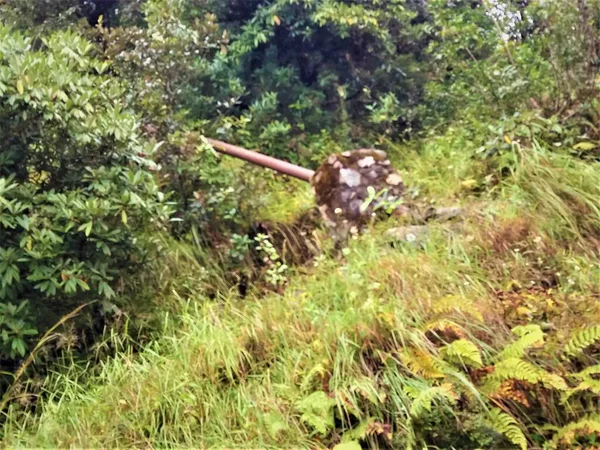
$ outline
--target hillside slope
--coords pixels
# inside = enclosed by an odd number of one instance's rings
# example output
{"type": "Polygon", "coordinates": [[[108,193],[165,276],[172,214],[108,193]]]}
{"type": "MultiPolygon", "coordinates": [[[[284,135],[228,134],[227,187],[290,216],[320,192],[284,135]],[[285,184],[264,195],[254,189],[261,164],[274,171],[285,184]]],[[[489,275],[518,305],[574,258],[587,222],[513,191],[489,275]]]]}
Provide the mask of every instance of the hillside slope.
{"type": "Polygon", "coordinates": [[[408,194],[422,203],[461,204],[466,211],[458,222],[431,224],[427,235],[396,242],[385,231],[396,225],[392,220],[375,225],[346,249],[343,258],[318,257],[309,264],[283,273],[290,281],[283,293],[250,293],[245,299],[224,290],[213,301],[205,298],[197,261],[180,257],[180,282],[167,300],[180,305],[177,317],[165,318],[164,333],[138,353],[126,349],[104,365],[96,376],[86,376],[86,367],[73,366],[46,381],[47,398],[38,405],[38,416],[11,409],[4,427],[4,445],[19,447],[335,448],[414,448],[428,445],[446,448],[568,447],[593,444],[593,432],[600,431],[600,418],[597,414],[600,328],[600,269],[598,256],[600,233],[600,166],[554,150],[541,139],[531,141],[515,135],[478,135],[467,127],[451,129],[422,143],[418,153],[403,146],[389,150],[412,188],[408,194]],[[478,141],[494,138],[503,144],[494,157],[479,157],[478,141]]]}

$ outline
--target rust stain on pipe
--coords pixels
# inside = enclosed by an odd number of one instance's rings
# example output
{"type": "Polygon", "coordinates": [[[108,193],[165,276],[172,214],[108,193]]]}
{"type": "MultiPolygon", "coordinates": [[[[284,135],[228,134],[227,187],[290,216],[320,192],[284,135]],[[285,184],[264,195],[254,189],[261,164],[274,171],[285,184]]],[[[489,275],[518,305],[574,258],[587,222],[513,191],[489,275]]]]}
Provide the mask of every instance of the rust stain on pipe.
{"type": "Polygon", "coordinates": [[[220,152],[246,161],[256,165],[269,168],[278,172],[284,174],[297,178],[304,181],[309,182],[315,172],[311,170],[265,155],[217,140],[213,139],[207,138],[207,142],[216,150],[220,152]]]}

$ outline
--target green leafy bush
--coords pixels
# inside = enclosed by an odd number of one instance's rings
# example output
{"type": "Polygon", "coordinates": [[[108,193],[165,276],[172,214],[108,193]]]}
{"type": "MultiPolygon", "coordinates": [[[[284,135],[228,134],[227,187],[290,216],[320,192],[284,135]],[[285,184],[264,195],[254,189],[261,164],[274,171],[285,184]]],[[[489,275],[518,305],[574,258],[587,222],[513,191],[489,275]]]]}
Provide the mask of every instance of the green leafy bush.
{"type": "MultiPolygon", "coordinates": [[[[345,147],[372,140],[379,126],[389,132],[410,129],[414,120],[409,110],[422,98],[426,72],[418,64],[429,39],[420,24],[425,20],[425,11],[418,3],[401,0],[382,2],[347,2],[316,0],[293,2],[286,0],[241,2],[229,0],[224,2],[191,2],[196,6],[185,6],[186,11],[199,15],[200,11],[213,13],[224,34],[231,37],[211,61],[211,81],[229,96],[214,96],[212,115],[205,130],[223,139],[237,141],[242,144],[301,164],[313,164],[322,160],[333,148],[323,146],[323,138],[345,147]],[[375,114],[368,109],[371,105],[378,110],[375,114]],[[372,115],[375,119],[375,128],[370,121],[372,115]]],[[[190,102],[194,114],[206,116],[206,110],[190,102]]],[[[209,92],[205,84],[200,91],[209,92]]]]}
{"type": "Polygon", "coordinates": [[[0,2],[0,15],[6,22],[14,25],[22,29],[29,29],[33,27],[48,30],[62,28],[82,17],[80,6],[84,3],[77,0],[13,0],[5,2],[0,2]]]}
{"type": "MultiPolygon", "coordinates": [[[[74,304],[84,300],[115,298],[115,282],[126,277],[150,256],[152,238],[149,232],[158,229],[169,214],[169,208],[153,177],[158,167],[144,156],[148,152],[138,130],[138,118],[126,107],[124,86],[107,74],[109,64],[90,57],[94,45],[70,31],[59,32],[42,39],[41,44],[34,46],[31,39],[0,24],[0,226],[0,302],[4,312],[28,299],[42,328],[74,304]]],[[[26,349],[20,343],[12,349],[22,355],[26,349]]],[[[3,331],[12,327],[5,320],[0,326],[3,331]]]]}

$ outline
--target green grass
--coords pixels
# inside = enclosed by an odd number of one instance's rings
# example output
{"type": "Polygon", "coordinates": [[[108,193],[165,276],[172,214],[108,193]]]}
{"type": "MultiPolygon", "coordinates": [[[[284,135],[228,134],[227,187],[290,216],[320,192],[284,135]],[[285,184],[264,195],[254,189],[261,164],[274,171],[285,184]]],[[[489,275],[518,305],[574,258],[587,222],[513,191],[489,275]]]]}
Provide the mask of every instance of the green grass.
{"type": "MultiPolygon", "coordinates": [[[[478,193],[467,180],[483,183],[484,164],[461,155],[465,137],[449,133],[445,142],[430,139],[416,159],[405,159],[401,166],[410,170],[409,181],[429,200],[450,204],[460,201],[467,213],[459,224],[433,224],[424,246],[391,242],[382,231],[393,225],[392,221],[375,225],[370,232],[351,242],[343,259],[320,257],[313,264],[294,269],[285,292],[237,298],[221,280],[218,264],[210,267],[199,249],[180,245],[169,252],[169,289],[164,300],[176,314],[166,317],[160,335],[139,353],[125,349],[89,377],[86,367],[71,365],[47,377],[37,414],[23,412],[16,404],[8,410],[2,440],[9,447],[331,448],[341,443],[361,443],[364,447],[422,448],[427,445],[442,448],[522,448],[545,445],[550,448],[590,443],[594,427],[600,428],[595,413],[600,390],[593,375],[599,361],[593,325],[600,325],[598,243],[600,236],[600,167],[533,147],[513,149],[518,164],[492,188],[478,193]],[[221,294],[213,301],[204,297],[207,285],[221,294]]],[[[306,196],[297,197],[290,205],[305,204],[306,196]]],[[[272,194],[280,202],[285,202],[285,194],[272,194]]],[[[408,149],[395,149],[399,159],[408,149]]],[[[274,212],[278,220],[289,217],[274,212]]]]}

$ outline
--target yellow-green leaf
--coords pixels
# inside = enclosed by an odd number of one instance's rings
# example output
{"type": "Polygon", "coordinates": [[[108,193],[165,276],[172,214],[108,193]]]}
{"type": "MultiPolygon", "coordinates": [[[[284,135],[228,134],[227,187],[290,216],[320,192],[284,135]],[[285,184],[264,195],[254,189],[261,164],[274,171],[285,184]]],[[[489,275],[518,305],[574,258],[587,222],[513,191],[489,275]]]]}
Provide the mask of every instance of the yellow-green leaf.
{"type": "Polygon", "coordinates": [[[582,150],[585,151],[594,149],[598,147],[598,145],[594,143],[590,142],[580,142],[574,146],[574,149],[578,150],[582,150]]]}
{"type": "Polygon", "coordinates": [[[88,238],[90,235],[92,230],[93,224],[93,222],[91,221],[89,222],[88,222],[79,226],[78,231],[84,231],[85,234],[88,238]]]}
{"type": "Polygon", "coordinates": [[[467,366],[480,367],[483,365],[479,349],[474,343],[466,339],[458,339],[447,345],[439,352],[444,356],[453,361],[459,361],[467,366]]]}
{"type": "Polygon", "coordinates": [[[470,179],[466,180],[461,183],[462,187],[466,188],[467,189],[473,189],[477,184],[477,180],[473,179],[470,179]]]}
{"type": "Polygon", "coordinates": [[[24,86],[22,80],[19,79],[17,82],[17,90],[19,94],[23,94],[24,92],[24,86]]]}
{"type": "Polygon", "coordinates": [[[362,450],[362,448],[359,442],[357,441],[349,441],[351,442],[341,443],[339,444],[334,447],[333,450],[362,450]]]}
{"type": "Polygon", "coordinates": [[[123,224],[127,225],[128,223],[128,218],[127,214],[125,210],[122,210],[121,215],[121,217],[123,224]]]}

